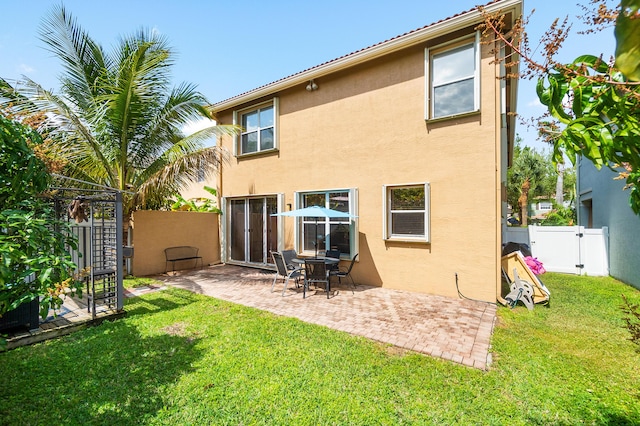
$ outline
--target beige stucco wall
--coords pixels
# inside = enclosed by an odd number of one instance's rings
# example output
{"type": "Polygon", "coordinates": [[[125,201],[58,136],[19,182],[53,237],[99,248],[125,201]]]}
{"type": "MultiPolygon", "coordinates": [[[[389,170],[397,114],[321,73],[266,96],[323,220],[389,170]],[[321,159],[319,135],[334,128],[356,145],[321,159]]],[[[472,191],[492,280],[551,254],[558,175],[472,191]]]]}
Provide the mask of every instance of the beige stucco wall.
{"type": "MultiPolygon", "coordinates": [[[[500,180],[501,172],[498,105],[499,83],[488,46],[482,46],[481,110],[479,114],[436,122],[424,122],[425,85],[425,45],[410,48],[355,68],[315,80],[319,90],[307,92],[304,85],[279,93],[279,152],[232,160],[223,168],[222,195],[226,197],[284,193],[286,203],[294,204],[294,191],[358,188],[359,261],[353,273],[358,283],[457,297],[456,273],[461,291],[467,297],[489,301],[496,301],[496,286],[499,281],[500,209],[500,180]],[[402,183],[431,182],[431,243],[427,244],[383,241],[382,186],[402,183]]],[[[218,112],[219,123],[232,123],[232,110],[218,112]]],[[[285,219],[284,236],[292,236],[293,219],[285,219]]],[[[221,145],[233,153],[232,137],[222,138],[221,145]]]]}
{"type": "Polygon", "coordinates": [[[218,192],[218,187],[217,182],[213,181],[209,182],[200,181],[202,182],[191,182],[180,192],[181,196],[187,200],[192,199],[202,198],[211,199],[216,201],[216,206],[219,207],[218,202],[218,196],[213,195],[204,189],[204,185],[214,188],[218,192]]]}
{"type": "MultiPolygon", "coordinates": [[[[150,211],[135,211],[132,222],[134,255],[132,259],[132,274],[136,276],[143,276],[163,273],[165,269],[165,261],[164,248],[178,246],[194,246],[199,248],[199,254],[203,259],[203,265],[220,263],[220,255],[218,215],[214,213],[194,212],[150,211]]],[[[194,261],[176,262],[176,269],[193,267],[194,261]]]]}

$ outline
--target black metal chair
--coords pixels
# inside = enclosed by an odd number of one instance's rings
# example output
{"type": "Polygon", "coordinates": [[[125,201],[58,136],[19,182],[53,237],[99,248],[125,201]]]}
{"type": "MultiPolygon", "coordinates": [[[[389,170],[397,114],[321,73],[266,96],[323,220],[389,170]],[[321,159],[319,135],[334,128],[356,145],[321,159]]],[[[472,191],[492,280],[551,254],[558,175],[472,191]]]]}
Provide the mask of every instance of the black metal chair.
{"type": "Polygon", "coordinates": [[[303,298],[306,298],[306,292],[312,282],[315,286],[319,283],[324,283],[328,299],[329,297],[330,289],[329,272],[323,259],[305,259],[305,268],[303,292],[303,298]]]}
{"type": "Polygon", "coordinates": [[[351,275],[351,272],[354,265],[359,254],[355,254],[352,259],[347,269],[342,269],[334,270],[330,271],[330,275],[338,277],[340,285],[341,283],[341,279],[344,278],[349,278],[354,288],[356,287],[356,285],[351,275]]]}
{"type": "Polygon", "coordinates": [[[325,257],[334,258],[339,259],[341,254],[342,253],[338,250],[327,250],[325,253],[325,257]]]}
{"type": "Polygon", "coordinates": [[[282,254],[278,252],[272,252],[272,256],[277,269],[274,278],[272,286],[271,292],[273,292],[276,282],[279,276],[284,279],[285,283],[282,294],[283,297],[286,290],[290,279],[295,279],[297,285],[299,278],[303,277],[303,272],[301,268],[289,270],[286,265],[282,254]]]}
{"type": "MultiPolygon", "coordinates": [[[[340,259],[341,252],[338,250],[327,250],[325,253],[325,257],[330,258],[340,259]]],[[[328,267],[329,271],[339,270],[339,266],[337,262],[336,264],[332,264],[328,265],[328,267]]]]}
{"type": "Polygon", "coordinates": [[[285,250],[281,252],[286,266],[288,270],[299,269],[299,266],[295,265],[292,261],[293,259],[297,258],[297,254],[295,250],[285,250]]]}

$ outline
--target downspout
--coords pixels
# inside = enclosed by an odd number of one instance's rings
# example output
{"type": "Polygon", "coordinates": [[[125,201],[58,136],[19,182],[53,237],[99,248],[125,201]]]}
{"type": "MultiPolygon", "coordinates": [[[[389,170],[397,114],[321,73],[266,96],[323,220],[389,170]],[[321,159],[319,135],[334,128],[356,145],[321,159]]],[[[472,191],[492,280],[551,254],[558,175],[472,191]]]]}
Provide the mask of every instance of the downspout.
{"type": "MultiPolygon", "coordinates": [[[[217,201],[217,205],[220,211],[224,211],[222,203],[223,181],[223,156],[221,143],[218,147],[218,158],[219,164],[218,169],[217,196],[216,194],[217,201]]],[[[223,228],[224,230],[223,221],[227,219],[220,213],[218,216],[218,242],[220,249],[220,262],[224,263],[226,259],[224,248],[223,228]]]]}
{"type": "Polygon", "coordinates": [[[576,221],[575,225],[582,226],[586,226],[582,217],[583,213],[580,208],[581,204],[581,197],[580,184],[581,156],[577,156],[575,167],[576,174],[575,191],[574,201],[573,202],[576,214],[576,221]]]}
{"type": "MultiPolygon", "coordinates": [[[[504,227],[506,218],[504,206],[503,205],[506,198],[506,169],[508,166],[508,158],[509,131],[508,122],[509,118],[507,114],[509,100],[508,97],[507,83],[505,79],[506,73],[506,69],[504,61],[500,61],[498,68],[498,83],[496,84],[497,94],[497,128],[496,137],[497,141],[496,152],[496,223],[495,254],[497,262],[496,267],[496,300],[504,304],[505,302],[502,296],[502,247],[504,227]]],[[[505,54],[505,44],[500,42],[499,54],[503,58],[505,54]]]]}

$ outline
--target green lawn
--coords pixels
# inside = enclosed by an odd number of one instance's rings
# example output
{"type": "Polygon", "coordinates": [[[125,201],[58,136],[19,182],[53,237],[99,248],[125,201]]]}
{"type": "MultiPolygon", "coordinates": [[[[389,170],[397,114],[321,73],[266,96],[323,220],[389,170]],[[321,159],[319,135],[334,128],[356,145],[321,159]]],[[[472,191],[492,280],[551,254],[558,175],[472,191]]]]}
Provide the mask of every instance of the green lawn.
{"type": "Polygon", "coordinates": [[[505,425],[640,424],[640,358],[623,325],[620,293],[626,294],[632,302],[640,302],[640,293],[612,279],[545,274],[544,281],[552,292],[551,307],[533,310],[500,308],[493,343],[493,366],[486,372],[394,348],[326,328],[178,290],[163,291],[128,300],[128,317],[45,343],[0,353],[0,424],[30,425],[94,424],[117,425],[298,424],[309,425],[332,424],[388,425],[405,424],[488,424],[505,425]]]}

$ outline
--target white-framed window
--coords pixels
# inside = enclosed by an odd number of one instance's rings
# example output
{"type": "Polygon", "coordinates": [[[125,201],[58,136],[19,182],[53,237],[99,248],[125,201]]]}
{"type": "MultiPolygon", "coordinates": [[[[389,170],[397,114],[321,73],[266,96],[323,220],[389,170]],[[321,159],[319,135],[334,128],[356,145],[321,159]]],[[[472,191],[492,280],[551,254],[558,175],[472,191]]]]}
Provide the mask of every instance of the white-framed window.
{"type": "Polygon", "coordinates": [[[430,242],[430,183],[416,183],[414,184],[392,185],[383,185],[384,224],[383,235],[385,240],[421,242],[430,242]]]}
{"type": "Polygon", "coordinates": [[[358,252],[357,205],[357,189],[351,188],[349,189],[339,189],[319,191],[296,192],[296,208],[301,208],[313,206],[320,206],[350,214],[352,218],[329,218],[301,217],[297,223],[297,251],[308,254],[315,254],[316,248],[319,253],[328,250],[339,250],[343,259],[350,259],[358,252]]]}
{"type": "Polygon", "coordinates": [[[543,201],[538,203],[538,207],[537,210],[552,210],[553,208],[553,207],[552,203],[548,201],[546,202],[543,201]]]}
{"type": "Polygon", "coordinates": [[[234,154],[237,156],[260,153],[277,149],[277,137],[278,97],[269,101],[243,110],[234,111],[234,124],[241,126],[242,130],[241,134],[236,136],[234,146],[234,154]]]}
{"type": "Polygon", "coordinates": [[[471,113],[479,111],[479,95],[480,91],[479,82],[480,57],[479,52],[479,32],[475,38],[459,40],[446,45],[433,48],[426,48],[425,53],[425,60],[426,90],[427,96],[425,108],[425,119],[430,120],[471,113]]]}

